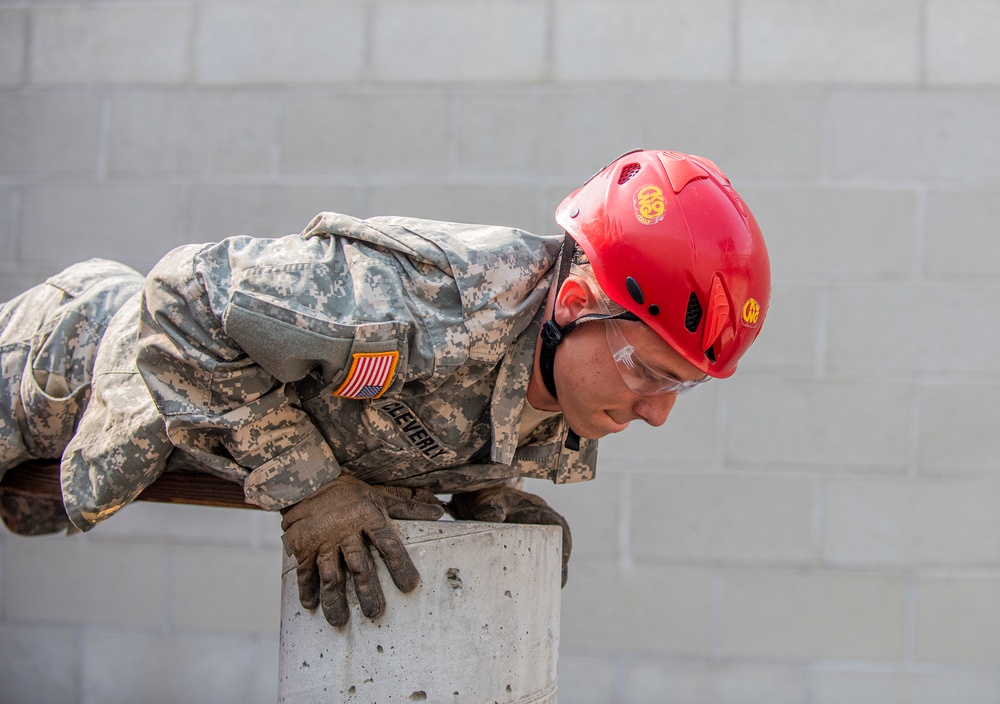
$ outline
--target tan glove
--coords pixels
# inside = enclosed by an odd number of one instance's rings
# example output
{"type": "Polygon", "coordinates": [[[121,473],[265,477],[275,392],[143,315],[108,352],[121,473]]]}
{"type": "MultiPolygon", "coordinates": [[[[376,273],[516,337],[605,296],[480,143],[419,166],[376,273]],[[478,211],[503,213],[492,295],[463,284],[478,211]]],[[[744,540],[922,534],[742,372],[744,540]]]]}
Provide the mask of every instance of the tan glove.
{"type": "Polygon", "coordinates": [[[346,575],[351,573],[362,612],[371,619],[377,618],[385,609],[385,599],[376,572],[371,546],[377,549],[397,587],[404,593],[412,590],[419,584],[419,575],[402,542],[400,533],[389,519],[436,520],[444,514],[442,504],[429,490],[368,484],[351,476],[342,475],[318,492],[282,511],[283,542],[287,553],[296,557],[299,596],[302,607],[313,610],[320,604],[325,617],[332,626],[343,626],[348,620],[349,612],[346,594],[346,575]]]}
{"type": "Polygon", "coordinates": [[[572,546],[572,538],[568,522],[541,498],[532,494],[506,486],[497,486],[470,492],[454,494],[448,506],[449,511],[456,519],[528,524],[559,525],[562,529],[562,587],[566,584],[568,573],[568,563],[572,546]]]}

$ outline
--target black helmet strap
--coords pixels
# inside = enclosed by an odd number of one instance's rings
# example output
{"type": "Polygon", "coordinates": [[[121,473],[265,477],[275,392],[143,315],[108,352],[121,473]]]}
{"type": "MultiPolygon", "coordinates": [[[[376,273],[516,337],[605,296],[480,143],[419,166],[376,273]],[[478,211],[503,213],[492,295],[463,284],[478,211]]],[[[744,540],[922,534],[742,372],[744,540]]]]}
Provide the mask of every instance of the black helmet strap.
{"type": "MultiPolygon", "coordinates": [[[[555,313],[556,305],[553,301],[552,317],[543,324],[541,332],[541,347],[539,359],[539,367],[545,387],[554,398],[558,398],[554,376],[554,364],[556,349],[569,333],[581,323],[590,321],[614,319],[639,320],[638,316],[628,311],[614,315],[597,313],[584,315],[562,327],[556,322],[555,313]]],[[[559,259],[557,277],[554,283],[556,298],[569,273],[572,264],[576,243],[567,232],[559,259]]],[[[570,428],[565,444],[567,448],[575,451],[579,450],[579,436],[570,428]]]]}
{"type": "MultiPolygon", "coordinates": [[[[558,398],[554,379],[554,363],[556,348],[565,336],[576,324],[575,320],[564,328],[559,326],[555,318],[555,302],[553,302],[552,317],[544,323],[541,332],[541,347],[539,363],[540,370],[545,387],[553,397],[558,398]]],[[[569,273],[571,267],[576,245],[572,237],[567,232],[559,258],[556,279],[553,284],[558,299],[558,294],[569,273]]]]}

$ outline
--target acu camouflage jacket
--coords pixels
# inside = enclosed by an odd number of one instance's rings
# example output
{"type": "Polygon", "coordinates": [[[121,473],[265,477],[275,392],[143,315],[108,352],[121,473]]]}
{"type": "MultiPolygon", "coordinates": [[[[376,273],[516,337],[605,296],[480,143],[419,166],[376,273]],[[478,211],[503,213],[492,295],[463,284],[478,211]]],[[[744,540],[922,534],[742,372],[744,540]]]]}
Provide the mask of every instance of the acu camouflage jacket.
{"type": "Polygon", "coordinates": [[[423,486],[440,493],[470,490],[516,477],[542,477],[561,483],[594,477],[597,441],[581,440],[579,452],[564,447],[568,429],[561,414],[547,419],[519,444],[518,430],[544,304],[563,239],[509,228],[388,217],[364,220],[323,212],[300,234],[277,239],[234,237],[215,244],[182,246],[165,256],[147,276],[141,293],[129,299],[109,324],[95,361],[91,399],[62,458],[62,478],[67,511],[78,528],[87,529],[114,513],[166,470],[193,467],[242,483],[248,500],[266,509],[279,509],[303,499],[345,471],[368,482],[423,486]]]}

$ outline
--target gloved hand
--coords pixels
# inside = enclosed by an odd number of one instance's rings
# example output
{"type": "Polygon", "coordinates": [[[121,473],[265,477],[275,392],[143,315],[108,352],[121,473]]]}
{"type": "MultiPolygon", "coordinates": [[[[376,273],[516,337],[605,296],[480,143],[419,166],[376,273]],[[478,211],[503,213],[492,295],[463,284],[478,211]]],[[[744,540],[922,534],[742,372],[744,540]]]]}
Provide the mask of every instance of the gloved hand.
{"type": "Polygon", "coordinates": [[[568,522],[540,497],[508,486],[497,486],[470,492],[454,494],[448,506],[449,512],[457,519],[528,524],[559,525],[562,529],[562,587],[566,584],[568,573],[568,563],[572,546],[572,538],[568,522]]]}
{"type": "Polygon", "coordinates": [[[341,475],[323,489],[292,506],[282,510],[283,542],[287,553],[296,557],[300,604],[305,608],[313,609],[321,605],[325,617],[332,626],[342,626],[348,621],[349,613],[346,592],[346,575],[352,574],[358,599],[363,613],[374,620],[385,609],[385,600],[376,572],[370,545],[377,549],[397,587],[404,593],[412,590],[419,584],[419,575],[402,543],[399,532],[389,519],[436,520],[443,515],[443,505],[430,490],[368,484],[349,475],[341,475]]]}

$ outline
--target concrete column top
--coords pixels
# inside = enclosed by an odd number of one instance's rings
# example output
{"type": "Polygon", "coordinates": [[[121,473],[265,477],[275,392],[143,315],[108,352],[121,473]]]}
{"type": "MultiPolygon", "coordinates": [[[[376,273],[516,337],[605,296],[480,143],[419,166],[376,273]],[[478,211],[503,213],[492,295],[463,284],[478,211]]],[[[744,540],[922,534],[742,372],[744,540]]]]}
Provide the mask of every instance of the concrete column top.
{"type": "Polygon", "coordinates": [[[561,538],[559,527],[447,521],[433,522],[397,521],[409,553],[421,575],[421,585],[408,595],[397,591],[379,558],[375,557],[387,605],[385,613],[374,622],[363,616],[350,584],[347,592],[352,611],[348,624],[338,629],[327,624],[320,609],[310,612],[299,605],[294,560],[286,556],[283,567],[279,703],[288,704],[324,701],[389,703],[422,701],[470,704],[554,704],[559,637],[561,538]]]}

